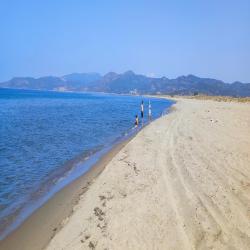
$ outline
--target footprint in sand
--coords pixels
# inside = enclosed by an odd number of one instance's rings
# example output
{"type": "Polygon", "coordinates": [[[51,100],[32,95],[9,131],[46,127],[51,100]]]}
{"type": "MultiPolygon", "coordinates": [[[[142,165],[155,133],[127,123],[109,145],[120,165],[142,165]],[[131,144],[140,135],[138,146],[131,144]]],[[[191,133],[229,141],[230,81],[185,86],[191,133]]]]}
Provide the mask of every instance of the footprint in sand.
{"type": "Polygon", "coordinates": [[[89,246],[90,249],[95,249],[95,248],[97,244],[97,242],[94,242],[90,241],[88,246],[89,246]]]}
{"type": "Polygon", "coordinates": [[[90,237],[90,235],[86,235],[85,234],[84,239],[81,239],[81,243],[83,243],[89,239],[90,237]]]}
{"type": "Polygon", "coordinates": [[[99,207],[95,207],[94,210],[95,217],[96,215],[98,218],[98,220],[103,221],[104,219],[105,214],[99,207]]]}

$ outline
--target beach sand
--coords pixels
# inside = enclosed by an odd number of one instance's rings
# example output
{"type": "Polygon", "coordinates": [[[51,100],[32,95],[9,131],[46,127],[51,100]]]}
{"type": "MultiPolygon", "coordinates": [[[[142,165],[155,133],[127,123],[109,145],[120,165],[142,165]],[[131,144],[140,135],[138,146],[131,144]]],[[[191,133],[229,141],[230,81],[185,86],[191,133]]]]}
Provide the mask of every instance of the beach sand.
{"type": "Polygon", "coordinates": [[[250,104],[245,104],[196,100],[179,100],[175,107],[174,112],[157,120],[145,128],[116,155],[86,193],[82,196],[71,217],[64,221],[64,226],[51,241],[46,249],[217,249],[249,249],[250,241],[250,104]]]}
{"type": "Polygon", "coordinates": [[[42,206],[38,209],[30,216],[15,230],[4,239],[5,240],[0,241],[0,250],[37,250],[44,249],[51,239],[62,226],[62,220],[66,218],[72,214],[74,206],[78,203],[80,196],[88,190],[92,183],[100,174],[108,163],[126,144],[132,138],[130,138],[116,145],[95,164],[88,172],[71,183],[58,192],[42,206]]]}
{"type": "Polygon", "coordinates": [[[109,162],[99,176],[95,179],[86,192],[81,195],[78,203],[74,206],[73,211],[63,222],[46,248],[48,250],[70,249],[74,250],[81,249],[171,249],[249,249],[250,243],[250,104],[244,103],[220,102],[206,100],[178,99],[171,113],[153,122],[142,130],[117,153],[110,158],[109,162]]]}

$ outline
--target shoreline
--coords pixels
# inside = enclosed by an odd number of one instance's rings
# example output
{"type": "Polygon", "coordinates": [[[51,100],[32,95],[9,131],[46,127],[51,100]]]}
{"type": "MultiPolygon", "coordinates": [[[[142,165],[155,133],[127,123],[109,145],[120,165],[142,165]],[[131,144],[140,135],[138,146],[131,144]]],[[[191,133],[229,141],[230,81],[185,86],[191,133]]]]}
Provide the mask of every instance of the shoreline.
{"type": "Polygon", "coordinates": [[[217,102],[209,100],[192,100],[180,99],[173,107],[175,111],[156,120],[140,132],[115,155],[89,189],[80,199],[78,203],[74,208],[74,212],[65,222],[63,226],[48,244],[45,250],[65,249],[69,250],[84,249],[94,249],[98,250],[109,249],[224,249],[247,249],[250,243],[249,205],[250,171],[249,167],[250,157],[249,153],[250,143],[249,127],[250,123],[249,115],[250,105],[241,103],[217,102]]]}
{"type": "Polygon", "coordinates": [[[48,250],[61,249],[73,250],[78,249],[154,249],[205,249],[209,248],[218,249],[238,248],[245,249],[250,243],[249,205],[250,177],[249,160],[250,137],[248,132],[250,123],[249,115],[250,105],[245,103],[217,102],[210,100],[201,100],[179,99],[171,106],[169,115],[160,117],[141,129],[125,141],[115,147],[107,154],[83,176],[74,181],[59,192],[48,202],[25,222],[25,224],[0,243],[0,250],[24,249],[29,250],[44,249],[48,250]]]}
{"type": "Polygon", "coordinates": [[[150,122],[145,122],[144,125],[120,138],[119,138],[110,145],[97,152],[97,154],[101,153],[101,156],[94,159],[96,153],[88,159],[96,161],[95,163],[89,163],[89,168],[77,177],[64,184],[62,188],[52,194],[40,205],[36,208],[16,226],[5,234],[7,235],[0,240],[0,250],[10,250],[23,249],[28,250],[43,249],[60,229],[64,220],[72,215],[74,210],[74,206],[79,202],[81,196],[86,192],[93,182],[102,172],[115,155],[141,131],[153,122],[170,113],[173,107],[176,102],[172,100],[168,99],[173,102],[170,107],[164,109],[162,115],[154,119],[150,122]],[[44,224],[40,224],[42,220],[44,224]]]}
{"type": "Polygon", "coordinates": [[[129,141],[133,139],[142,128],[128,138],[117,143],[106,153],[85,173],[74,180],[65,186],[45,202],[42,206],[38,208],[19,225],[4,238],[0,242],[0,250],[10,250],[23,249],[27,250],[42,249],[47,245],[50,240],[62,226],[61,224],[65,218],[70,217],[73,212],[73,208],[78,202],[80,198],[88,189],[96,178],[100,175],[107,165],[112,159],[129,141]]]}
{"type": "MultiPolygon", "coordinates": [[[[118,138],[109,145],[106,146],[101,149],[96,151],[92,154],[86,155],[81,154],[68,161],[62,165],[64,167],[68,165],[72,166],[66,170],[62,175],[58,177],[54,184],[50,181],[48,185],[47,192],[46,191],[39,197],[37,199],[31,200],[24,207],[20,209],[21,211],[18,215],[10,219],[10,223],[6,223],[5,227],[1,227],[0,247],[2,241],[11,234],[23,224],[29,217],[43,206],[59,192],[65,188],[78,179],[90,172],[93,167],[101,162],[103,158],[111,152],[111,151],[131,138],[136,135],[136,131],[133,131],[123,136],[118,138]]],[[[42,189],[46,184],[43,182],[40,188],[42,189]]],[[[32,194],[35,195],[36,193],[32,194]]]]}
{"type": "MultiPolygon", "coordinates": [[[[118,143],[126,139],[135,134],[134,130],[129,127],[127,130],[123,129],[122,133],[118,134],[118,138],[113,138],[107,146],[105,145],[105,141],[98,150],[102,147],[106,148],[106,150],[101,149],[102,153],[97,156],[97,160],[92,160],[91,163],[87,163],[86,171],[81,170],[86,167],[79,167],[76,165],[85,165],[85,159],[79,164],[77,164],[64,172],[61,170],[61,166],[69,165],[67,162],[74,161],[77,156],[70,160],[60,165],[60,171],[56,172],[57,171],[51,172],[57,177],[51,178],[43,182],[38,186],[31,190],[31,195],[25,200],[26,196],[23,200],[30,201],[23,205],[20,201],[20,206],[16,205],[15,201],[12,202],[12,207],[18,208],[15,213],[10,210],[5,209],[4,212],[6,213],[1,213],[1,221],[3,221],[0,227],[0,243],[8,235],[18,227],[36,210],[40,207],[52,197],[56,193],[62,188],[66,185],[73,181],[81,175],[86,173],[88,170],[90,165],[92,166],[96,164],[99,159],[110,150],[118,143]],[[55,179],[60,176],[56,173],[62,173],[62,178],[58,178],[59,180],[55,179]],[[78,171],[80,174],[75,173],[78,171]],[[70,179],[70,181],[66,180],[70,179]]],[[[158,117],[160,111],[167,108],[163,106],[163,108],[156,113],[154,118],[158,117]]],[[[40,162],[46,162],[46,157],[40,160],[40,162]]],[[[173,104],[170,100],[166,106],[173,104]]],[[[94,158],[92,154],[89,158],[94,158]]],[[[128,126],[132,126],[130,122],[128,126]]],[[[119,127],[115,130],[119,131],[119,127]]]]}

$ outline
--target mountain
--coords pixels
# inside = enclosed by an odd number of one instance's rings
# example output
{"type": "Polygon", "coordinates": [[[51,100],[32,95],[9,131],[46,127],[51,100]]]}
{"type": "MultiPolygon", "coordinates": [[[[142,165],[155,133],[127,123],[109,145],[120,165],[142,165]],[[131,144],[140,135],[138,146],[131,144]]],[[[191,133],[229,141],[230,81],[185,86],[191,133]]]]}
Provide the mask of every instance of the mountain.
{"type": "Polygon", "coordinates": [[[24,77],[16,77],[6,82],[0,83],[0,87],[11,88],[36,89],[43,90],[75,91],[93,91],[126,94],[152,94],[191,95],[199,93],[209,95],[219,95],[241,97],[250,96],[250,83],[235,82],[230,84],[219,80],[208,78],[201,78],[193,75],[181,76],[174,79],[170,79],[165,77],[158,78],[148,77],[144,75],[136,74],[132,71],[127,71],[121,75],[111,71],[103,76],[97,73],[75,73],[59,77],[55,77],[51,76],[38,78],[24,77]]]}
{"type": "Polygon", "coordinates": [[[36,78],[26,77],[16,77],[14,78],[9,81],[2,83],[0,83],[0,87],[16,88],[31,89],[49,90],[53,90],[60,87],[65,85],[66,83],[66,81],[61,78],[50,76],[46,76],[48,77],[43,77],[35,79],[36,78]]]}
{"type": "Polygon", "coordinates": [[[87,89],[88,89],[90,83],[96,81],[101,78],[101,75],[97,73],[72,73],[72,74],[61,76],[63,77],[58,77],[50,76],[38,78],[24,77],[17,77],[13,78],[9,81],[1,83],[0,82],[0,87],[11,88],[35,89],[40,90],[58,90],[67,91],[65,90],[72,91],[83,91],[87,89]]]}
{"type": "Polygon", "coordinates": [[[65,87],[68,89],[72,90],[81,91],[88,90],[88,88],[91,88],[91,83],[92,83],[100,79],[101,79],[101,75],[97,73],[71,73],[73,74],[69,74],[62,77],[63,80],[67,83],[65,87]]]}
{"type": "Polygon", "coordinates": [[[83,84],[85,83],[89,83],[100,79],[101,77],[101,75],[97,73],[71,73],[73,74],[69,74],[62,77],[62,79],[63,79],[70,82],[74,82],[83,83],[83,84]]]}

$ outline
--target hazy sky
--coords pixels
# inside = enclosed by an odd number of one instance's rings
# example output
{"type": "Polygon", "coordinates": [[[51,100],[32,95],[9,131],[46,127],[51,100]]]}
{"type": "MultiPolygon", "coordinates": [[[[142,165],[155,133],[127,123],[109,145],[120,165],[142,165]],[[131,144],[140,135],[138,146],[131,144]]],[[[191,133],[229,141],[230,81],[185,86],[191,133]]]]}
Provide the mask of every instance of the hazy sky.
{"type": "Polygon", "coordinates": [[[238,80],[245,82],[250,82],[250,1],[237,0],[181,1],[166,1],[115,0],[111,1],[79,0],[29,0],[0,0],[0,82],[15,76],[37,76],[54,75],[58,76],[74,72],[99,72],[103,74],[110,71],[121,72],[131,69],[135,72],[155,76],[166,76],[172,78],[180,75],[193,74],[203,77],[211,77],[230,82],[238,80]]]}

